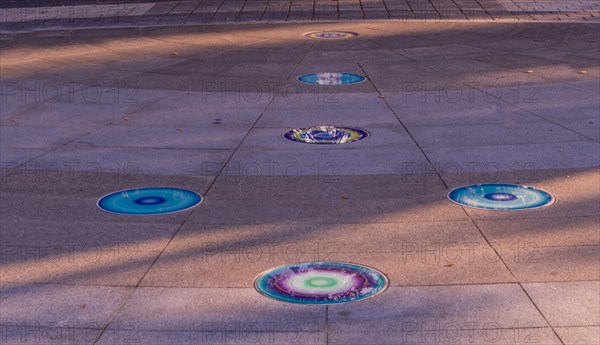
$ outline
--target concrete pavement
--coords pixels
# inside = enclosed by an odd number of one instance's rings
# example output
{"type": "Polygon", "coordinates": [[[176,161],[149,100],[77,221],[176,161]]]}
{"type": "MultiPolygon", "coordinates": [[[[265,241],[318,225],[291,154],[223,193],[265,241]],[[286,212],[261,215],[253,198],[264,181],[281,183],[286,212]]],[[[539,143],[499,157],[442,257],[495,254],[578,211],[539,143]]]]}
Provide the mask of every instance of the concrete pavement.
{"type": "Polygon", "coordinates": [[[0,126],[2,263],[0,308],[1,342],[9,344],[126,344],[526,344],[600,344],[600,243],[599,106],[600,81],[598,27],[588,23],[400,23],[393,21],[360,21],[339,23],[298,23],[77,29],[2,35],[2,96],[0,126]],[[260,296],[252,287],[252,279],[265,269],[295,262],[320,260],[356,262],[378,268],[390,278],[390,289],[371,300],[333,306],[306,306],[281,303],[260,296]],[[163,216],[131,217],[102,212],[95,204],[99,197],[122,188],[169,186],[195,190],[207,198],[194,210],[163,216]],[[481,182],[514,182],[544,189],[556,195],[557,203],[547,208],[518,212],[484,211],[460,207],[445,199],[452,187],[481,182]],[[325,124],[360,127],[373,134],[364,141],[338,146],[312,146],[286,141],[281,134],[292,128],[325,124]],[[353,72],[369,78],[357,85],[311,87],[296,82],[297,75],[320,72],[353,72]],[[303,32],[346,29],[361,34],[358,38],[329,41],[304,38],[303,32]]]}

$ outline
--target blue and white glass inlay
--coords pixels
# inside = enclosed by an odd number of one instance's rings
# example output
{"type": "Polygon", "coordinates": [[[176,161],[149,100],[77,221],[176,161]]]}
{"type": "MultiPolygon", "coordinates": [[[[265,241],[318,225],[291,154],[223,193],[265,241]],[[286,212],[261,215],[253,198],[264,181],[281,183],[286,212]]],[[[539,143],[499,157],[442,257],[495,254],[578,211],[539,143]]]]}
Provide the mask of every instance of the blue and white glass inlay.
{"type": "Polygon", "coordinates": [[[363,82],[366,78],[363,76],[358,75],[349,73],[317,73],[313,74],[308,74],[300,76],[297,79],[298,81],[310,84],[325,85],[344,85],[358,83],[363,82]]]}
{"type": "Polygon", "coordinates": [[[533,209],[550,205],[554,202],[555,198],[549,193],[542,190],[527,186],[508,184],[481,184],[461,187],[452,190],[448,195],[449,200],[458,204],[470,207],[489,210],[522,210],[533,209]]]}
{"type": "Polygon", "coordinates": [[[203,201],[203,197],[199,194],[195,192],[187,190],[174,188],[144,188],[142,189],[133,189],[114,192],[103,197],[98,200],[97,204],[99,208],[107,212],[130,215],[151,215],[172,213],[186,210],[198,205],[203,201]]]}

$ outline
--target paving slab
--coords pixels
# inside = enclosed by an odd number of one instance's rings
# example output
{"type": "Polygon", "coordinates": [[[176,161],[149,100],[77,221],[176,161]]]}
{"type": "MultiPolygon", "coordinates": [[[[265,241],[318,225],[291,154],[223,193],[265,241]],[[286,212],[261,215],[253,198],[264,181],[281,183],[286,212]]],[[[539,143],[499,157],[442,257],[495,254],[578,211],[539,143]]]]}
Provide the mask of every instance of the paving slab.
{"type": "Polygon", "coordinates": [[[1,283],[3,297],[1,303],[3,312],[0,316],[3,324],[36,325],[63,326],[77,328],[101,329],[107,325],[112,316],[132,292],[132,288],[102,286],[102,287],[75,286],[44,284],[39,285],[33,284],[23,284],[1,283]]]}
{"type": "Polygon", "coordinates": [[[600,253],[600,246],[565,246],[539,247],[534,244],[522,243],[518,243],[508,248],[511,250],[504,250],[501,255],[505,263],[518,280],[522,282],[537,282],[595,280],[600,279],[600,264],[596,259],[600,253]]]}
{"type": "Polygon", "coordinates": [[[0,128],[0,134],[3,138],[2,143],[6,148],[33,149],[42,149],[55,148],[69,143],[98,129],[102,125],[86,124],[64,124],[59,126],[45,127],[38,127],[14,125],[4,126],[0,128]]]}
{"type": "MultiPolygon", "coordinates": [[[[407,163],[416,164],[427,164],[426,158],[416,146],[413,144],[407,147],[396,148],[392,147],[372,149],[367,147],[350,150],[341,149],[337,150],[316,150],[312,149],[306,150],[299,149],[287,150],[282,149],[266,151],[258,149],[250,149],[238,150],[227,164],[224,169],[229,170],[242,170],[249,175],[262,174],[262,171],[255,168],[256,164],[260,167],[275,163],[279,164],[282,168],[283,173],[287,176],[302,175],[314,175],[315,167],[333,166],[336,174],[345,175],[397,174],[402,172],[407,163]]],[[[361,144],[361,142],[347,144],[361,144]]]]}
{"type": "Polygon", "coordinates": [[[92,145],[98,147],[148,148],[165,149],[171,148],[178,149],[235,149],[242,141],[247,132],[247,129],[226,127],[225,128],[215,125],[210,128],[166,126],[161,127],[153,126],[140,126],[127,123],[125,124],[111,125],[104,127],[84,136],[80,136],[77,140],[78,143],[92,145]]]}
{"type": "Polygon", "coordinates": [[[364,63],[364,69],[369,78],[380,92],[406,91],[406,85],[425,85],[425,88],[432,87],[436,87],[433,85],[446,85],[456,83],[457,80],[443,73],[426,67],[413,61],[406,62],[384,63],[364,63]],[[392,76],[401,76],[401,79],[392,76]]]}
{"type": "Polygon", "coordinates": [[[19,166],[48,152],[51,148],[37,149],[30,149],[14,148],[2,147],[0,150],[0,161],[4,168],[8,168],[8,169],[19,166]]]}
{"type": "Polygon", "coordinates": [[[333,339],[338,339],[345,344],[360,344],[367,343],[375,345],[394,344],[392,345],[408,344],[421,345],[434,343],[439,344],[473,343],[480,344],[493,344],[497,343],[506,344],[530,342],[548,344],[561,344],[561,340],[555,335],[551,328],[499,328],[493,324],[482,326],[486,328],[476,329],[470,323],[462,330],[460,324],[451,322],[450,323],[436,324],[429,325],[416,323],[406,323],[403,330],[382,333],[369,331],[359,332],[335,332],[333,339]]]}
{"type": "Polygon", "coordinates": [[[258,204],[254,201],[248,200],[229,200],[207,199],[204,204],[193,213],[189,220],[193,223],[217,224],[226,221],[233,224],[278,224],[285,223],[289,224],[310,222],[317,223],[370,223],[430,221],[461,220],[467,219],[464,212],[459,208],[444,200],[439,201],[429,197],[412,197],[410,199],[362,200],[266,200],[258,204]]]}
{"type": "Polygon", "coordinates": [[[541,122],[533,122],[519,123],[512,126],[500,123],[485,125],[471,125],[453,126],[449,125],[441,126],[410,126],[411,133],[422,148],[435,147],[476,147],[501,145],[527,144],[569,142],[585,142],[587,138],[553,123],[539,121],[541,122]]]}
{"type": "Polygon", "coordinates": [[[176,92],[172,97],[166,98],[141,111],[132,114],[117,122],[121,124],[128,122],[135,125],[150,126],[176,126],[180,128],[191,127],[231,127],[250,128],[267,106],[275,92],[267,89],[268,85],[262,85],[256,84],[255,88],[243,88],[239,85],[239,92],[226,92],[225,86],[217,83],[208,83],[201,92],[176,92]],[[221,122],[217,126],[212,122],[221,122]]]}
{"type": "Polygon", "coordinates": [[[464,165],[470,162],[477,162],[483,165],[492,163],[501,168],[497,170],[510,170],[510,166],[524,166],[528,164],[533,164],[539,169],[570,169],[593,168],[598,166],[598,156],[600,152],[600,145],[597,141],[587,140],[586,141],[568,142],[524,144],[520,145],[509,144],[505,145],[485,146],[424,148],[425,153],[434,164],[445,165],[453,164],[464,165]],[[513,154],[517,151],[521,152],[517,157],[513,154]]]}
{"type": "Polygon", "coordinates": [[[353,47],[347,50],[319,49],[315,49],[310,51],[304,56],[303,61],[310,63],[323,63],[323,61],[341,61],[350,62],[383,61],[396,62],[400,60],[408,61],[404,57],[400,56],[392,51],[382,49],[375,44],[367,49],[352,49],[353,47]]]}
{"type": "Polygon", "coordinates": [[[149,107],[153,108],[156,101],[169,95],[162,93],[156,93],[156,98],[151,96],[147,98],[142,95],[143,91],[135,88],[131,85],[127,86],[103,87],[97,86],[90,86],[90,93],[88,97],[84,88],[67,94],[67,88],[63,89],[64,93],[55,100],[54,96],[42,99],[46,102],[41,103],[35,108],[14,114],[5,123],[6,125],[31,126],[40,126],[40,123],[59,123],[67,126],[72,125],[86,126],[97,125],[104,125],[141,110],[146,111],[149,107]],[[95,98],[97,91],[104,92],[100,99],[95,98]]]}
{"type": "Polygon", "coordinates": [[[520,243],[524,244],[529,243],[534,244],[539,247],[550,247],[558,245],[569,246],[600,245],[600,233],[596,230],[596,225],[599,219],[598,216],[593,216],[571,217],[566,216],[559,218],[546,218],[511,220],[507,219],[497,220],[476,220],[475,222],[480,230],[485,234],[488,239],[494,242],[503,244],[520,243]]]}
{"type": "Polygon", "coordinates": [[[598,281],[583,281],[579,282],[541,283],[523,284],[524,288],[545,317],[552,326],[566,327],[571,326],[597,326],[600,321],[598,313],[598,308],[600,304],[598,289],[600,288],[598,281]]]}
{"type": "Polygon", "coordinates": [[[450,282],[455,284],[512,282],[513,277],[471,222],[445,222],[441,223],[330,224],[316,225],[264,225],[258,226],[236,225],[186,225],[173,240],[143,281],[143,286],[247,287],[255,275],[271,267],[306,261],[330,261],[357,262],[375,267],[387,275],[393,286],[404,285],[432,285],[450,282]],[[232,272],[236,279],[221,276],[222,271],[232,272]],[[196,280],[197,275],[208,278],[201,281],[196,280]]]}
{"type": "Polygon", "coordinates": [[[57,222],[3,219],[1,235],[2,257],[1,280],[7,282],[76,284],[93,285],[134,286],[140,281],[177,229],[177,225],[161,224],[133,224],[109,223],[99,224],[91,222],[57,222]]]}
{"type": "Polygon", "coordinates": [[[133,294],[117,315],[113,322],[117,324],[134,323],[139,330],[158,331],[197,331],[220,325],[232,326],[237,324],[246,329],[250,326],[253,331],[264,332],[274,331],[285,332],[294,327],[293,331],[315,332],[324,331],[326,318],[325,307],[319,306],[308,308],[304,306],[280,303],[265,298],[252,289],[225,289],[169,288],[153,288],[139,287],[133,294]]]}
{"type": "Polygon", "coordinates": [[[323,88],[301,89],[293,87],[283,91],[274,100],[258,121],[256,127],[274,127],[278,128],[287,127],[293,128],[310,126],[322,123],[327,123],[351,126],[371,126],[378,127],[399,125],[398,120],[377,93],[349,93],[337,87],[332,86],[323,88]]]}
{"type": "Polygon", "coordinates": [[[215,178],[207,197],[223,200],[288,200],[292,194],[295,200],[317,200],[322,199],[337,200],[395,199],[400,197],[429,196],[443,198],[447,195],[447,190],[439,176],[434,173],[426,176],[410,174],[412,166],[407,167],[406,171],[400,175],[358,175],[344,176],[337,174],[337,166],[332,164],[321,166],[316,165],[311,167],[314,174],[298,175],[290,169],[286,173],[283,167],[272,162],[267,166],[253,166],[255,170],[260,170],[260,174],[253,175],[245,174],[241,168],[236,170],[225,171],[215,178]]]}
{"type": "Polygon", "coordinates": [[[0,113],[0,120],[3,123],[12,117],[18,114],[27,110],[35,107],[39,105],[35,98],[31,97],[22,97],[19,91],[19,85],[15,83],[16,84],[11,85],[7,83],[3,84],[2,91],[0,95],[0,103],[2,110],[0,113]],[[14,97],[13,95],[19,95],[14,97]]]}
{"type": "Polygon", "coordinates": [[[119,341],[139,341],[151,345],[161,345],[167,343],[173,343],[185,345],[200,344],[222,344],[226,345],[241,344],[251,344],[264,345],[276,343],[277,344],[297,344],[299,343],[311,345],[326,344],[327,334],[323,332],[310,331],[306,332],[297,329],[296,325],[292,324],[288,326],[289,332],[268,331],[262,332],[255,331],[255,324],[249,322],[246,324],[234,323],[229,325],[217,322],[204,324],[204,331],[152,331],[138,330],[128,325],[119,328],[111,329],[107,329],[99,339],[97,344],[113,344],[119,341]]]}
{"type": "Polygon", "coordinates": [[[509,128],[516,127],[519,123],[532,122],[539,123],[540,118],[532,114],[500,101],[501,98],[514,103],[514,91],[504,92],[496,98],[489,97],[484,91],[473,87],[463,87],[461,83],[453,82],[443,84],[425,83],[405,83],[399,92],[383,92],[386,101],[397,116],[407,126],[414,125],[418,126],[423,125],[462,125],[479,124],[483,125],[502,124],[509,128]],[[445,111],[440,111],[441,106],[445,111]]]}
{"type": "Polygon", "coordinates": [[[224,164],[231,155],[232,150],[157,148],[104,147],[86,143],[72,143],[54,150],[31,162],[43,166],[53,164],[62,167],[72,165],[76,171],[95,172],[99,173],[110,171],[111,167],[133,165],[137,173],[156,174],[160,173],[174,175],[193,176],[202,175],[204,165],[210,163],[219,163],[224,164]]]}
{"type": "MultiPolygon", "coordinates": [[[[300,262],[318,261],[351,262],[374,267],[384,273],[391,281],[391,286],[411,286],[486,283],[510,283],[516,281],[490,248],[481,243],[477,249],[485,254],[468,259],[466,252],[462,258],[456,252],[440,254],[435,258],[436,250],[442,250],[434,244],[427,249],[433,251],[423,260],[422,256],[395,252],[351,253],[329,253],[335,245],[317,249],[318,243],[302,246],[293,242],[275,244],[257,252],[255,247],[251,246],[211,255],[199,253],[166,253],[164,258],[154,266],[141,283],[143,286],[188,287],[213,288],[211,287],[244,288],[250,287],[253,280],[259,273],[274,267],[294,264],[300,262]],[[237,278],[234,279],[223,277],[220,270],[226,270],[237,278]],[[280,246],[285,252],[278,253],[277,248],[273,255],[267,254],[273,250],[274,246],[280,246]],[[205,281],[195,279],[199,275],[207,277],[205,281]],[[447,255],[450,259],[438,259],[443,255],[447,255]]],[[[407,250],[413,250],[412,244],[407,250]]],[[[451,244],[452,249],[457,249],[451,244]]]]}
{"type": "Polygon", "coordinates": [[[376,298],[360,302],[360,307],[348,305],[333,306],[329,308],[329,320],[337,325],[339,332],[355,331],[357,327],[365,327],[371,332],[400,332],[409,327],[422,327],[426,329],[443,328],[451,324],[462,329],[484,329],[492,325],[496,328],[510,328],[520,324],[526,327],[546,327],[547,324],[532,302],[517,284],[484,284],[478,285],[401,287],[392,287],[376,298]],[[444,313],[438,312],[442,306],[444,313]]]}
{"type": "Polygon", "coordinates": [[[582,344],[591,344],[600,342],[600,326],[593,326],[591,327],[556,327],[554,328],[557,333],[561,338],[564,344],[575,345],[582,344]]]}
{"type": "Polygon", "coordinates": [[[598,117],[591,117],[586,119],[572,120],[565,120],[561,119],[559,120],[554,120],[554,122],[572,131],[597,141],[600,140],[600,121],[598,117]]]}

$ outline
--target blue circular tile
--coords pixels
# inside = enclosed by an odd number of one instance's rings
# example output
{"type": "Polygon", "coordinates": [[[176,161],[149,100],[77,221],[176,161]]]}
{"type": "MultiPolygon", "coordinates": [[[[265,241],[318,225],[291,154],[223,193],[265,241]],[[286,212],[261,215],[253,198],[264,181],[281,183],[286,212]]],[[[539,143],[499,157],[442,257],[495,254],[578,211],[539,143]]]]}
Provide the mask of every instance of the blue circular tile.
{"type": "Polygon", "coordinates": [[[368,132],[360,129],[344,127],[330,126],[313,126],[313,127],[293,129],[283,134],[284,138],[293,141],[312,144],[339,144],[348,143],[365,139],[369,136],[368,132]]]}
{"type": "Polygon", "coordinates": [[[387,277],[382,273],[370,267],[349,263],[325,262],[308,262],[274,268],[262,273],[256,277],[253,284],[256,290],[263,295],[279,301],[302,304],[339,304],[362,300],[373,297],[385,291],[389,284],[387,277]]]}
{"type": "Polygon", "coordinates": [[[177,212],[189,209],[200,204],[203,200],[202,196],[195,192],[187,190],[174,188],[144,188],[142,189],[133,189],[114,192],[103,197],[98,200],[97,205],[102,210],[113,213],[129,215],[148,215],[165,214],[177,212]]]}
{"type": "Polygon", "coordinates": [[[363,82],[366,78],[362,76],[354,74],[348,73],[316,73],[314,74],[308,74],[297,77],[298,81],[310,84],[317,85],[345,85],[359,83],[363,82]]]}
{"type": "Polygon", "coordinates": [[[481,184],[461,187],[451,190],[447,197],[453,202],[461,205],[480,209],[509,211],[514,210],[523,210],[534,209],[550,205],[556,200],[550,193],[542,190],[527,186],[508,184],[481,184]]]}

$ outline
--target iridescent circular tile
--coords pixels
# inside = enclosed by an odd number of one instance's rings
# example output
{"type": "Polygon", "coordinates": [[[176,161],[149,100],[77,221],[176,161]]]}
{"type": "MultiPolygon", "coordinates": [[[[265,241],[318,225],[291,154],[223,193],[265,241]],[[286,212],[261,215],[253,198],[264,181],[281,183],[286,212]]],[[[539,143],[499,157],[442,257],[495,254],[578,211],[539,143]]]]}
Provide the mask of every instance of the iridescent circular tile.
{"type": "Polygon", "coordinates": [[[339,144],[348,143],[361,140],[366,138],[370,135],[367,131],[359,129],[333,126],[313,126],[313,127],[293,129],[283,134],[284,138],[293,141],[312,144],[339,144]]]}
{"type": "Polygon", "coordinates": [[[339,31],[322,31],[318,32],[309,32],[304,34],[303,36],[305,37],[317,39],[346,39],[355,37],[359,36],[359,34],[355,32],[339,31]]]}
{"type": "Polygon", "coordinates": [[[345,85],[359,83],[363,82],[366,78],[362,76],[354,74],[348,73],[316,73],[314,74],[307,74],[297,77],[298,81],[310,84],[325,85],[345,85]]]}
{"type": "Polygon", "coordinates": [[[554,196],[547,192],[542,190],[527,186],[508,184],[481,184],[475,185],[460,187],[453,190],[448,193],[449,200],[453,202],[461,205],[479,209],[509,211],[516,210],[529,210],[551,205],[555,200],[554,196]]]}
{"type": "Polygon", "coordinates": [[[203,197],[199,194],[195,192],[187,190],[174,188],[144,188],[142,189],[134,189],[119,191],[104,196],[98,200],[97,205],[102,210],[113,213],[131,215],[151,215],[172,213],[186,210],[198,205],[203,201],[203,197]]]}
{"type": "Polygon", "coordinates": [[[329,262],[309,262],[274,268],[264,272],[257,276],[254,281],[254,286],[257,291],[265,296],[285,302],[304,304],[338,304],[361,300],[373,297],[381,293],[387,288],[389,283],[387,277],[382,273],[372,268],[356,264],[329,262]]]}

